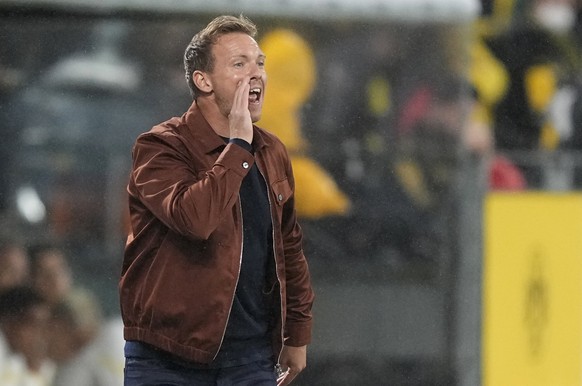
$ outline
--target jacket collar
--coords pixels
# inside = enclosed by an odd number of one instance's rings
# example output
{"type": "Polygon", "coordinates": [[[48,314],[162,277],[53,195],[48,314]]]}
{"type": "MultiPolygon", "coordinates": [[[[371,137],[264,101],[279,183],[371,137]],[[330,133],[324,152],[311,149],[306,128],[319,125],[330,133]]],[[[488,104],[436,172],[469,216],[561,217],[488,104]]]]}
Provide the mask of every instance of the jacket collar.
{"type": "MultiPolygon", "coordinates": [[[[192,140],[196,141],[203,149],[203,151],[207,154],[211,153],[225,146],[225,142],[212,128],[202,114],[195,101],[194,101],[186,113],[184,114],[183,119],[189,130],[188,131],[192,140]]],[[[258,152],[262,147],[267,145],[264,134],[261,129],[254,125],[253,126],[253,149],[258,152]]]]}

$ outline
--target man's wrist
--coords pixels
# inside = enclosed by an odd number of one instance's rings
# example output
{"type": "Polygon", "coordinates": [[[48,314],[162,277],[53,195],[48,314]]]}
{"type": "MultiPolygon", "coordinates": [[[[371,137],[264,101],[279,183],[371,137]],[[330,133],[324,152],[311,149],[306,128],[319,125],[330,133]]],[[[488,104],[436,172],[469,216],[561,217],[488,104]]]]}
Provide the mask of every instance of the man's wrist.
{"type": "Polygon", "coordinates": [[[252,152],[252,145],[245,140],[241,138],[230,138],[229,141],[229,143],[233,143],[241,147],[250,152],[252,152]]]}

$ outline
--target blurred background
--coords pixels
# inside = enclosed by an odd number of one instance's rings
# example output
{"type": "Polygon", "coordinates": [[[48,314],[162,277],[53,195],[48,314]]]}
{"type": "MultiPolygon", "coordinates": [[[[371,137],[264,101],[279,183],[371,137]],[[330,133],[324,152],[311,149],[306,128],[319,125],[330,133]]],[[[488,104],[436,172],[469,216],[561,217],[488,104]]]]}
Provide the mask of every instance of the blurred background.
{"type": "MultiPolygon", "coordinates": [[[[290,150],[297,182],[298,211],[306,236],[305,246],[316,292],[314,341],[309,350],[309,364],[296,385],[580,385],[582,352],[582,199],[577,195],[582,183],[582,45],[582,8],[577,0],[327,0],[218,0],[212,1],[88,0],[0,1],[0,280],[4,292],[16,286],[34,286],[45,298],[54,286],[64,287],[58,305],[68,304],[70,311],[100,321],[67,358],[47,354],[48,375],[34,384],[97,385],[74,377],[62,382],[65,367],[91,343],[101,354],[100,366],[85,360],[86,367],[112,373],[108,385],[118,384],[123,365],[117,286],[127,226],[126,185],[134,138],[155,124],[185,111],[192,102],[183,75],[182,54],[192,36],[217,14],[245,14],[259,25],[259,43],[267,56],[268,88],[264,114],[258,125],[278,134],[290,150]],[[41,262],[46,251],[59,256],[43,275],[53,279],[42,286],[41,262]]],[[[8,358],[0,355],[0,385],[12,383],[8,358]]],[[[50,326],[58,326],[60,312],[53,312],[50,326]]],[[[49,347],[65,339],[50,335],[49,347]]]]}

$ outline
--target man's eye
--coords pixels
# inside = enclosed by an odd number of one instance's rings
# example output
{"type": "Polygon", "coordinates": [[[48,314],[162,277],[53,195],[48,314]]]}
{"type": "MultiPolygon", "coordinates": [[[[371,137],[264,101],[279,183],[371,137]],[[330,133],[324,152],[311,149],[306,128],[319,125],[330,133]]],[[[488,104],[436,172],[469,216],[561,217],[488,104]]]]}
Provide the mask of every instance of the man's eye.
{"type": "Polygon", "coordinates": [[[236,67],[242,67],[245,65],[241,62],[237,62],[233,65],[236,67]]]}

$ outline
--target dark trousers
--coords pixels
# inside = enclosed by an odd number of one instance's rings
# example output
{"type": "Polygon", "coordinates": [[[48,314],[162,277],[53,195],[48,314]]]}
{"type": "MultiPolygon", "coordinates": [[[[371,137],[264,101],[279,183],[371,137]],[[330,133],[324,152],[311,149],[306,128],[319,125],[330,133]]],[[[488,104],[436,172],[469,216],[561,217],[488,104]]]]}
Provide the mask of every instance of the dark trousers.
{"type": "Polygon", "coordinates": [[[244,365],[219,369],[199,369],[182,366],[178,363],[161,359],[150,359],[127,357],[125,364],[125,386],[228,386],[232,385],[249,386],[276,386],[276,376],[273,363],[269,360],[263,360],[244,365]]]}

